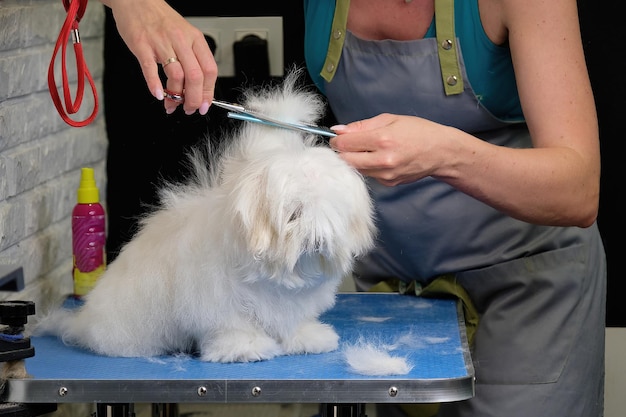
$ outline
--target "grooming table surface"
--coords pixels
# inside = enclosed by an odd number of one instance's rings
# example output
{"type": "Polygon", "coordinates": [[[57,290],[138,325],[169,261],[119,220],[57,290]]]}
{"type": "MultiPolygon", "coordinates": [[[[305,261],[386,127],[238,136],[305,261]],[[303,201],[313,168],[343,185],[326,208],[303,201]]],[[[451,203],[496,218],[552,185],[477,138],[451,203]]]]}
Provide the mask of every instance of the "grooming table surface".
{"type": "Polygon", "coordinates": [[[189,355],[166,356],[151,358],[116,358],[100,356],[84,350],[66,346],[54,337],[33,337],[30,342],[35,348],[35,356],[24,360],[30,379],[9,379],[1,401],[24,403],[77,403],[86,402],[119,403],[203,403],[308,403],[443,402],[467,399],[474,395],[474,374],[459,306],[455,300],[425,298],[383,293],[340,293],[334,308],[324,314],[321,320],[333,325],[341,337],[338,351],[322,354],[283,356],[261,362],[224,364],[203,362],[189,355]],[[343,347],[366,341],[376,346],[392,347],[389,354],[406,358],[412,369],[407,375],[365,376],[351,371],[343,355],[343,347]]]}

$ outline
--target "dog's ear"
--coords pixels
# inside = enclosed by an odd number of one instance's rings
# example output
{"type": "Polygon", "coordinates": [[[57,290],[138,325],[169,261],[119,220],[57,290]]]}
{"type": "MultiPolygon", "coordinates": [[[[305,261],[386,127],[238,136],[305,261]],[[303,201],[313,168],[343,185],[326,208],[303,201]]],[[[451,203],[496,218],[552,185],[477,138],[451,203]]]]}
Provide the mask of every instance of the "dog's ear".
{"type": "Polygon", "coordinates": [[[303,209],[302,202],[292,188],[284,186],[289,180],[288,176],[277,174],[276,167],[266,161],[262,164],[257,165],[254,174],[246,175],[238,181],[234,191],[230,195],[232,207],[232,212],[238,233],[247,249],[257,260],[262,260],[266,269],[272,273],[277,273],[281,270],[292,270],[295,266],[302,251],[302,242],[306,240],[302,235],[301,218],[303,209]]]}
{"type": "Polygon", "coordinates": [[[250,252],[256,255],[261,256],[270,248],[276,235],[275,227],[272,223],[270,215],[270,207],[266,193],[267,185],[267,176],[265,171],[255,173],[253,176],[247,176],[244,181],[239,182],[231,194],[232,213],[234,217],[235,225],[240,231],[239,235],[243,237],[250,252]]]}
{"type": "Polygon", "coordinates": [[[256,256],[261,257],[271,249],[276,238],[276,231],[269,214],[269,208],[264,201],[257,200],[254,206],[249,207],[252,215],[247,221],[243,221],[244,233],[250,252],[256,256]]]}

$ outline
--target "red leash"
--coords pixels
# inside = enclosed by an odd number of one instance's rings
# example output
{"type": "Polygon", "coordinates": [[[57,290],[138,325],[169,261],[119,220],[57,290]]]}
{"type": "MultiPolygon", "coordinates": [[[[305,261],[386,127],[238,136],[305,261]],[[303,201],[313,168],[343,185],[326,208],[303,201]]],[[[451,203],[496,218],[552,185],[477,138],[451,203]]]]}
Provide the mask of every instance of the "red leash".
{"type": "Polygon", "coordinates": [[[99,105],[96,87],[87,67],[84,57],[78,29],[79,23],[85,12],[89,0],[62,0],[67,13],[67,15],[57,40],[48,71],[48,85],[54,104],[62,119],[68,124],[74,127],[83,127],[91,123],[96,117],[99,105]],[[72,101],[67,73],[66,60],[66,48],[71,35],[76,59],[77,77],[77,88],[75,100],[72,101]],[[76,121],[70,118],[68,114],[76,114],[80,108],[84,94],[85,86],[85,78],[87,78],[91,88],[94,99],[94,107],[90,116],[83,121],[76,121]],[[62,77],[65,108],[64,108],[56,86],[54,74],[54,66],[57,54],[61,50],[62,77]]]}

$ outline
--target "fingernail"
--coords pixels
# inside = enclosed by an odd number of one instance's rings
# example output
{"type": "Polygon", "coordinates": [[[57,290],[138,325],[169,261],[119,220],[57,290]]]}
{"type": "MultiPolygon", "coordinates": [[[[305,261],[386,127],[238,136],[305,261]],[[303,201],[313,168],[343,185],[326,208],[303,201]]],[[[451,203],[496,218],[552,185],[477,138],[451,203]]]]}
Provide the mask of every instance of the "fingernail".
{"type": "Polygon", "coordinates": [[[339,125],[335,125],[329,128],[332,130],[335,131],[341,131],[346,130],[347,126],[342,124],[337,124],[339,125]]]}
{"type": "Polygon", "coordinates": [[[173,113],[174,112],[176,108],[166,108],[165,110],[168,115],[173,113]]]}
{"type": "Polygon", "coordinates": [[[157,89],[154,94],[157,99],[161,101],[164,99],[164,95],[163,90],[159,89],[157,89]]]}
{"type": "Polygon", "coordinates": [[[209,103],[207,102],[203,102],[199,109],[199,113],[202,115],[208,114],[207,113],[209,109],[209,103]]]}
{"type": "Polygon", "coordinates": [[[185,114],[187,115],[191,115],[195,113],[195,111],[193,110],[185,110],[185,114]]]}

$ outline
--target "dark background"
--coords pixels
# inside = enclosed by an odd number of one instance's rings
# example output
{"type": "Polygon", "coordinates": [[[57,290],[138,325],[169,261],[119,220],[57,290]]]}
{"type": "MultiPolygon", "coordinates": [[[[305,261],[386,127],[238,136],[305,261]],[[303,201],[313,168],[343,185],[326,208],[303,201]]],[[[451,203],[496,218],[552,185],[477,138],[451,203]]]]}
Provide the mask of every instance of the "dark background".
{"type": "Polygon", "coordinates": [[[600,136],[602,156],[602,170],[600,204],[598,223],[606,249],[608,266],[607,323],[608,327],[626,327],[626,303],[622,298],[624,291],[623,279],[619,273],[620,242],[626,231],[622,215],[621,194],[623,190],[625,147],[625,137],[623,123],[626,118],[624,114],[626,110],[626,84],[623,78],[626,73],[626,35],[623,29],[622,16],[617,11],[621,7],[617,0],[606,1],[592,0],[578,0],[582,34],[589,72],[595,97],[600,128],[600,136]]]}
{"type": "MultiPolygon", "coordinates": [[[[138,216],[156,202],[156,191],[163,180],[174,181],[184,179],[188,171],[184,163],[184,152],[211,132],[217,136],[232,125],[222,110],[212,107],[206,116],[195,115],[187,116],[180,109],[171,115],[165,115],[162,103],[154,99],[149,93],[137,62],[118,35],[110,12],[107,8],[105,40],[104,104],[109,144],[107,164],[107,185],[106,192],[108,216],[107,256],[109,261],[114,259],[121,245],[128,241],[136,229],[138,216]]],[[[619,123],[626,118],[622,114],[626,109],[626,55],[625,37],[620,27],[617,1],[579,0],[580,19],[586,56],[598,111],[602,153],[602,171],[599,225],[607,251],[608,269],[607,326],[626,327],[626,304],[620,298],[621,278],[618,274],[619,239],[624,235],[624,221],[617,218],[621,210],[618,198],[624,175],[621,171],[624,157],[624,134],[619,123]]],[[[293,65],[304,66],[303,43],[303,16],[302,1],[260,1],[241,0],[234,2],[196,2],[171,0],[170,4],[185,16],[283,16],[284,62],[286,67],[293,65]]],[[[243,86],[273,81],[264,79],[252,79],[244,74],[234,77],[218,79],[215,97],[227,101],[236,101],[243,86]]],[[[545,39],[558,48],[558,39],[545,39]]]]}

